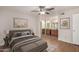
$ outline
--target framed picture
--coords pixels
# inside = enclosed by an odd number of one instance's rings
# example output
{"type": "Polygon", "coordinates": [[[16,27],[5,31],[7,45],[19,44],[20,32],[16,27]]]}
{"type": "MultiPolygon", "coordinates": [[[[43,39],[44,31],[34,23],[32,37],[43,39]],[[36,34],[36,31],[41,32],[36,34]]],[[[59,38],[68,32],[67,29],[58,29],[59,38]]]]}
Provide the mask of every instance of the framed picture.
{"type": "Polygon", "coordinates": [[[69,29],[70,27],[70,18],[68,17],[66,18],[61,18],[60,21],[60,28],[63,29],[69,29]]]}
{"type": "Polygon", "coordinates": [[[13,18],[13,27],[16,28],[27,28],[28,27],[28,23],[27,19],[21,18],[13,18]]]}

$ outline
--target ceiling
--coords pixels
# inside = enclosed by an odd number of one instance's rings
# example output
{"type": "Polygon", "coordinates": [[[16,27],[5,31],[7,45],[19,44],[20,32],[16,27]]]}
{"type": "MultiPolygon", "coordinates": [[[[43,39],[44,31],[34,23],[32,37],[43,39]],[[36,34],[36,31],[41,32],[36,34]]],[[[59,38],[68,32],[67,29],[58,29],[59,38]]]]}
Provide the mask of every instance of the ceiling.
{"type": "MultiPolygon", "coordinates": [[[[38,6],[1,6],[0,9],[5,9],[9,10],[22,12],[25,13],[30,13],[37,14],[30,11],[35,10],[39,10],[38,6]]],[[[49,8],[52,7],[56,9],[50,12],[54,13],[57,13],[61,11],[69,10],[72,9],[79,8],[79,6],[46,6],[46,8],[49,8]]]]}

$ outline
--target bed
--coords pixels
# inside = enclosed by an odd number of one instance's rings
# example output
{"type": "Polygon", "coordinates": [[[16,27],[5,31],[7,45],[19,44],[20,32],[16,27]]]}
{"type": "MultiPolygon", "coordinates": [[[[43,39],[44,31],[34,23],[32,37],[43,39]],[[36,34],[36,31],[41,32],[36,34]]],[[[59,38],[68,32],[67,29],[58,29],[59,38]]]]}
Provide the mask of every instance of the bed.
{"type": "Polygon", "coordinates": [[[40,52],[45,51],[47,47],[47,43],[38,37],[39,36],[34,35],[34,33],[29,29],[25,30],[13,30],[9,31],[8,39],[7,43],[8,41],[8,46],[9,46],[11,51],[14,52],[40,52]]]}

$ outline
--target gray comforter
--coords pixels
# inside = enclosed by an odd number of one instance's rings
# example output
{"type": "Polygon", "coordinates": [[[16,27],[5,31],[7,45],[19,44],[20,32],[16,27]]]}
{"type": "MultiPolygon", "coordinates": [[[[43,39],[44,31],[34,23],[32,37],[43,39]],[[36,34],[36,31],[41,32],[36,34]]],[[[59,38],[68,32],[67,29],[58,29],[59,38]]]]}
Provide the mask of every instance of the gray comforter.
{"type": "Polygon", "coordinates": [[[11,48],[12,51],[17,52],[40,52],[46,49],[47,47],[47,43],[46,42],[42,40],[37,36],[29,35],[31,36],[24,36],[16,38],[12,38],[12,39],[9,44],[11,48]]]}

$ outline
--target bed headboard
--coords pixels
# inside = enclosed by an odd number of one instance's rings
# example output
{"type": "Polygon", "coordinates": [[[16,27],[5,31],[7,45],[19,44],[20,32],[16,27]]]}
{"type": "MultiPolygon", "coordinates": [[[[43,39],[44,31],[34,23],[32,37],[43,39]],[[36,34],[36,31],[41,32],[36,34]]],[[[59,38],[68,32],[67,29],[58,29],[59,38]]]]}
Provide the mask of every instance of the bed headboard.
{"type": "Polygon", "coordinates": [[[26,34],[32,34],[32,31],[29,29],[25,29],[27,30],[10,30],[9,33],[10,37],[15,37],[17,33],[17,36],[20,36],[26,34]]]}
{"type": "Polygon", "coordinates": [[[31,32],[31,30],[29,29],[25,29],[27,30],[10,30],[9,33],[20,32],[24,32],[28,31],[31,32]]]}

